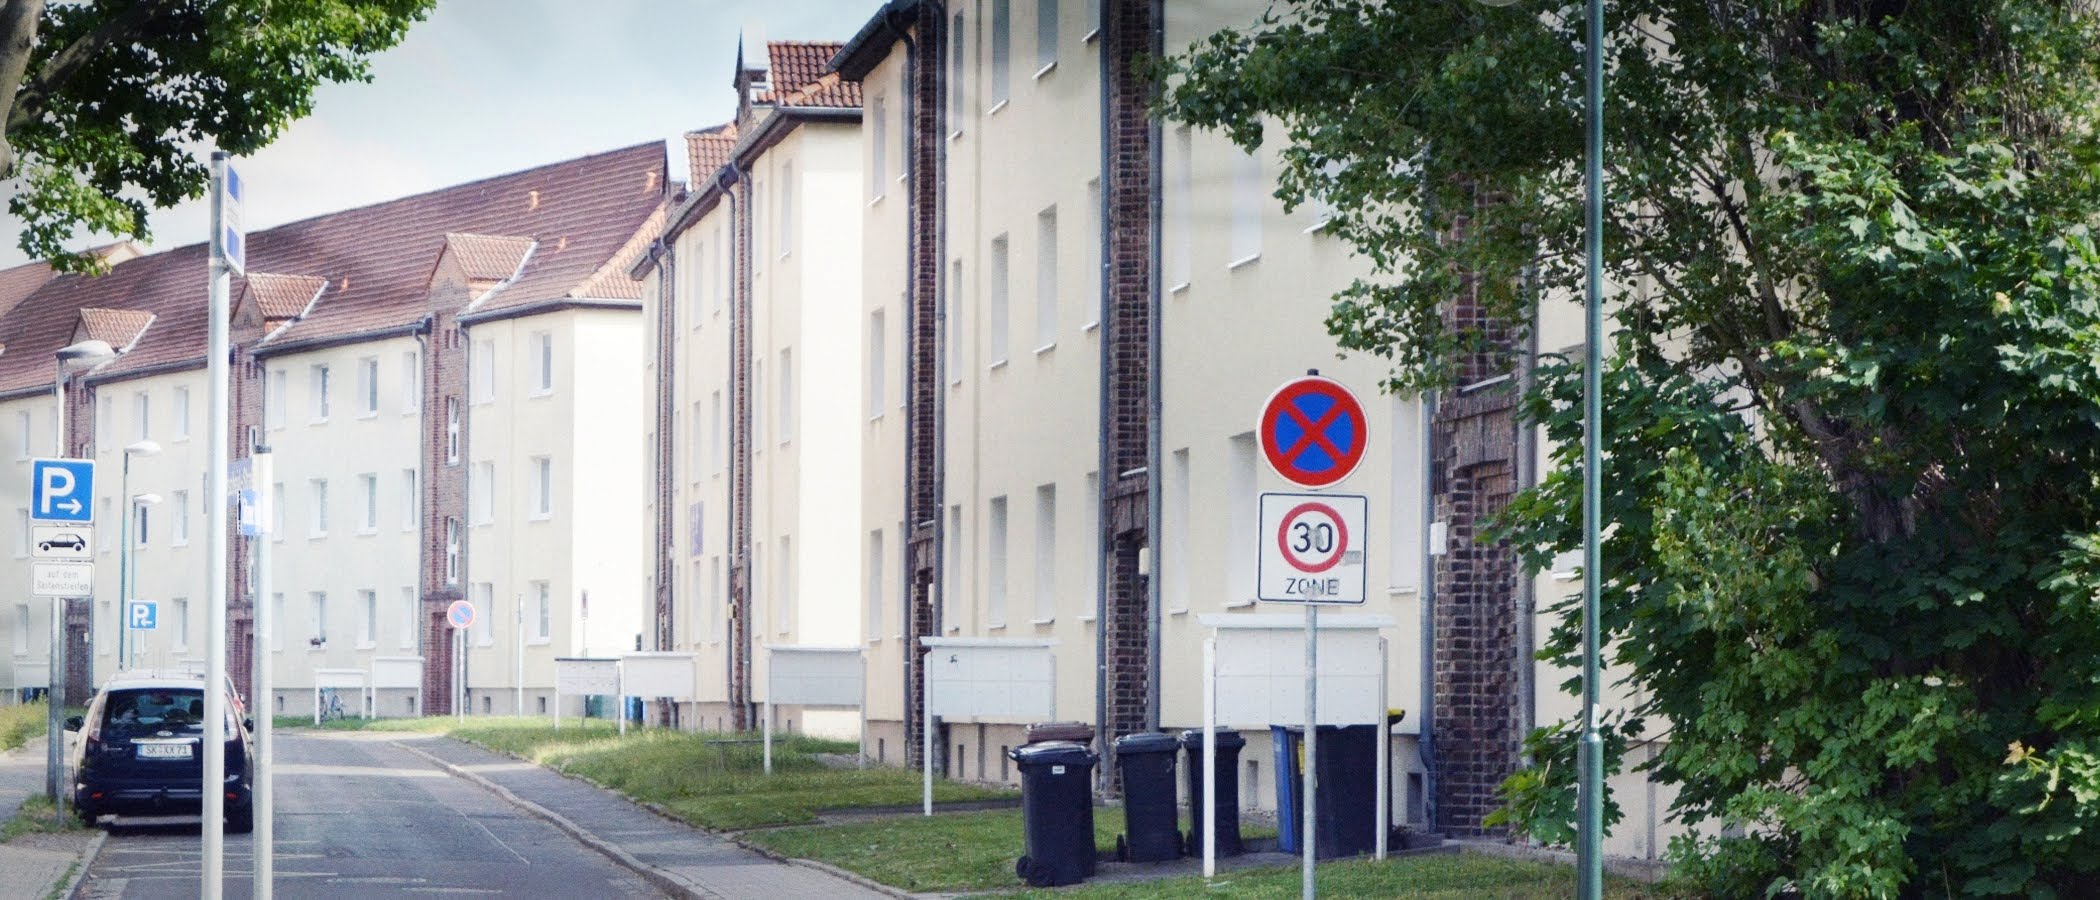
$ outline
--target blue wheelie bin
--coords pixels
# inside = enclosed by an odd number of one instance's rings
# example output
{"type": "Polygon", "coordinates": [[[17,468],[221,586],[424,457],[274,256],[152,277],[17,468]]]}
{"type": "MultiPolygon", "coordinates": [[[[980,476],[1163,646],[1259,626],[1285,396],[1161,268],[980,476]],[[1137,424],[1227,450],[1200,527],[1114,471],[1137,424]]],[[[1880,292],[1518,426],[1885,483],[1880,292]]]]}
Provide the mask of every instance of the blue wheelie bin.
{"type": "MultiPolygon", "coordinates": [[[[1318,734],[1317,753],[1319,772],[1316,817],[1318,858],[1331,858],[1365,854],[1375,850],[1376,791],[1372,790],[1377,754],[1377,726],[1322,726],[1318,734]]],[[[1299,796],[1302,786],[1302,726],[1272,726],[1276,755],[1280,851],[1298,853],[1302,816],[1299,796]]]]}
{"type": "Polygon", "coordinates": [[[1021,746],[1007,754],[1017,763],[1022,777],[1025,853],[1016,863],[1016,874],[1032,886],[1047,887],[1079,883],[1094,870],[1095,844],[1092,796],[1092,773],[1098,757],[1085,745],[1060,740],[1021,746]]]}

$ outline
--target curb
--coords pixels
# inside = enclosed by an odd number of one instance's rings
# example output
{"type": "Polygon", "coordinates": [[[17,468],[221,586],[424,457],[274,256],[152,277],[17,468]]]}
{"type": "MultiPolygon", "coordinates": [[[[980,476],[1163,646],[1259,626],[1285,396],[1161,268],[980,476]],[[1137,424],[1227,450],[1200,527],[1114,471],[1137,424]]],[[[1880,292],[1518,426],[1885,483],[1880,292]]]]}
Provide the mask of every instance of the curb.
{"type": "Polygon", "coordinates": [[[63,886],[58,895],[71,900],[78,897],[88,872],[108,838],[108,831],[99,829],[97,835],[92,839],[79,858],[69,880],[63,886]]]}
{"type": "Polygon", "coordinates": [[[674,896],[720,900],[718,896],[703,890],[672,873],[644,862],[621,848],[606,841],[557,813],[522,797],[484,777],[400,741],[389,741],[392,745],[423,758],[445,770],[449,774],[475,784],[530,814],[549,823],[591,849],[641,877],[656,887],[674,896]]]}

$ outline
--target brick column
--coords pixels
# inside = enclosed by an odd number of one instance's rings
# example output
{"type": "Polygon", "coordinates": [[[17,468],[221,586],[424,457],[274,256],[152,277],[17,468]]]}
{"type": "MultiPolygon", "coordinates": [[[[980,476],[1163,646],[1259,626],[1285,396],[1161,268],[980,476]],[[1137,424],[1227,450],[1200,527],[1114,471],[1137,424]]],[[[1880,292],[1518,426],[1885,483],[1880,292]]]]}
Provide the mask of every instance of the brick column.
{"type": "MultiPolygon", "coordinates": [[[[937,562],[945,523],[942,512],[944,492],[939,461],[946,392],[941,389],[940,297],[942,250],[936,238],[941,229],[943,199],[940,189],[947,98],[944,74],[947,45],[944,16],[938,4],[919,4],[908,23],[916,46],[906,57],[911,82],[906,227],[910,229],[905,340],[908,452],[906,463],[905,531],[907,576],[905,736],[907,764],[922,766],[925,649],[919,638],[940,635],[941,603],[937,562]]],[[[938,760],[947,746],[945,736],[936,743],[938,760]]]]}
{"type": "Polygon", "coordinates": [[[1138,553],[1150,545],[1148,495],[1158,484],[1148,469],[1150,387],[1153,368],[1151,303],[1156,256],[1153,202],[1159,174],[1154,169],[1154,124],[1146,113],[1154,86],[1136,70],[1141,57],[1158,52],[1158,26],[1149,0],[1111,0],[1105,10],[1100,46],[1108,61],[1105,122],[1108,147],[1103,176],[1108,207],[1107,288],[1103,301],[1102,348],[1106,390],[1100,401],[1106,408],[1104,442],[1106,463],[1100,479],[1104,495],[1104,566],[1109,575],[1105,614],[1099,624],[1105,638],[1105,720],[1098,729],[1103,748],[1118,736],[1150,730],[1158,716],[1152,700],[1149,650],[1155,625],[1145,578],[1138,574],[1138,553]]]}
{"type": "Polygon", "coordinates": [[[453,714],[453,633],[444,615],[450,603],[464,597],[466,538],[465,508],[467,472],[467,340],[454,315],[466,299],[464,285],[450,284],[433,288],[429,331],[422,347],[424,388],[420,418],[423,444],[423,463],[419,490],[421,505],[420,599],[426,624],[423,637],[423,715],[453,714]],[[447,522],[454,524],[460,546],[459,583],[447,582],[447,522]],[[451,418],[448,402],[457,405],[459,451],[456,463],[448,462],[451,418]]]}
{"type": "Polygon", "coordinates": [[[676,464],[675,423],[677,371],[675,358],[676,308],[687,299],[677,295],[677,258],[669,243],[657,263],[658,300],[655,356],[656,380],[655,438],[652,461],[655,515],[653,540],[654,618],[655,650],[671,650],[674,643],[674,580],[676,553],[674,524],[677,520],[674,508],[676,464]]]}

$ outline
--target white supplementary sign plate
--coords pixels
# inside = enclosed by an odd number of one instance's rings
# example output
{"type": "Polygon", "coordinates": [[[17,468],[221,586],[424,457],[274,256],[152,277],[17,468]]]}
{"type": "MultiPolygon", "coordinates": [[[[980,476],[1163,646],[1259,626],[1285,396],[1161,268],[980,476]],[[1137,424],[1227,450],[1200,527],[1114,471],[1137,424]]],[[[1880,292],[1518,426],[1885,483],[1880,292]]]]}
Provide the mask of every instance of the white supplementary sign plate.
{"type": "Polygon", "coordinates": [[[419,689],[422,684],[423,661],[421,657],[374,657],[372,664],[372,677],[371,686],[378,689],[419,689]]]}
{"type": "Polygon", "coordinates": [[[1051,648],[1046,642],[1015,641],[1010,643],[970,639],[924,638],[927,708],[933,715],[945,717],[974,717],[985,721],[1029,723],[1055,717],[1055,671],[1051,648]]]}
{"type": "Polygon", "coordinates": [[[631,697],[660,698],[682,701],[696,700],[696,657],[690,653],[664,652],[638,652],[624,656],[621,663],[624,680],[624,694],[631,697]]]}
{"type": "Polygon", "coordinates": [[[769,698],[775,704],[842,707],[859,707],[863,701],[863,662],[860,648],[834,648],[795,646],[769,646],[769,698]]]}
{"type": "Polygon", "coordinates": [[[74,598],[91,596],[93,587],[94,567],[93,563],[39,561],[32,563],[32,594],[45,597],[74,598]]]}
{"type": "Polygon", "coordinates": [[[1289,493],[1263,493],[1260,498],[1258,537],[1258,597],[1261,601],[1334,604],[1361,604],[1365,602],[1367,529],[1367,500],[1366,496],[1289,493]]]}
{"type": "Polygon", "coordinates": [[[75,561],[86,562],[92,559],[94,544],[92,527],[74,525],[31,525],[31,558],[39,560],[75,561]]]}
{"type": "MultiPolygon", "coordinates": [[[[1250,727],[1271,724],[1302,724],[1304,720],[1305,634],[1296,623],[1279,623],[1273,628],[1226,627],[1217,629],[1216,671],[1217,719],[1221,727],[1250,727]]],[[[1379,689],[1384,676],[1377,628],[1342,624],[1329,626],[1324,619],[1319,636],[1318,713],[1322,725],[1374,724],[1383,720],[1384,712],[1379,703],[1379,689]]],[[[1231,621],[1235,625],[1246,625],[1253,616],[1218,616],[1204,622],[1231,621]]]]}
{"type": "Polygon", "coordinates": [[[616,658],[557,658],[555,676],[557,694],[569,696],[612,696],[620,693],[620,660],[616,658]]]}

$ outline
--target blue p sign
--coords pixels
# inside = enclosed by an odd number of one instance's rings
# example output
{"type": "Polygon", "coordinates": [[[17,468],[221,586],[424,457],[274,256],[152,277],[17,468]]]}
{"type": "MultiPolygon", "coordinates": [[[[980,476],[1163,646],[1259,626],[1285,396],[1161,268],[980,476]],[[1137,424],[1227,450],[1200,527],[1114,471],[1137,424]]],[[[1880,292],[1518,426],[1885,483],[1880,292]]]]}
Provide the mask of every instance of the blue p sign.
{"type": "Polygon", "coordinates": [[[31,519],[41,521],[87,523],[93,520],[92,498],[95,462],[91,460],[63,459],[37,459],[32,462],[32,499],[31,519]]]}
{"type": "Polygon", "coordinates": [[[133,600],[127,604],[126,615],[126,623],[128,628],[151,630],[157,628],[157,604],[152,601],[133,600]]]}

